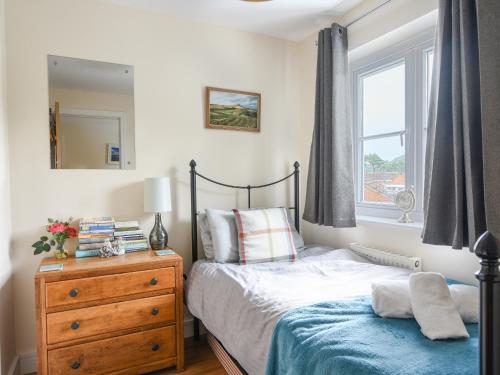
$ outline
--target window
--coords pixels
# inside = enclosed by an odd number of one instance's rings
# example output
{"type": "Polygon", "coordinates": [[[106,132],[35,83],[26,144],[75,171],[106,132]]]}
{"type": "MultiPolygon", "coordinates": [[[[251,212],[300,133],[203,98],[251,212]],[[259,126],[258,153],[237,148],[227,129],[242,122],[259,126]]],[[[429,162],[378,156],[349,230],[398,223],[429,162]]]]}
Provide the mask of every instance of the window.
{"type": "Polygon", "coordinates": [[[362,97],[362,134],[360,134],[360,146],[363,151],[362,160],[363,164],[361,201],[388,204],[392,203],[395,195],[405,188],[405,152],[403,139],[405,131],[405,64],[403,60],[395,64],[361,77],[360,81],[362,97]]]}
{"type": "Polygon", "coordinates": [[[407,43],[367,57],[351,64],[353,88],[353,101],[355,132],[356,182],[357,212],[363,215],[396,218],[401,214],[394,205],[394,199],[397,193],[410,186],[414,187],[417,200],[415,218],[420,219],[423,203],[422,193],[423,187],[426,121],[430,97],[430,87],[432,76],[432,66],[434,57],[432,36],[425,35],[407,43]]]}

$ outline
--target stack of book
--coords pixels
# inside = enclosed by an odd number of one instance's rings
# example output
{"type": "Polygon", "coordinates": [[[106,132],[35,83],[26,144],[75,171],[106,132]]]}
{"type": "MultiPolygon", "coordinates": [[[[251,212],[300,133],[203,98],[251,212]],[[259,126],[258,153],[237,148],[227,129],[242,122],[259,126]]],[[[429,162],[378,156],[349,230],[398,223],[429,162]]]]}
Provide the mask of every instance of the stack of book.
{"type": "Polygon", "coordinates": [[[125,247],[125,251],[130,252],[139,251],[148,249],[148,241],[145,239],[143,231],[139,227],[139,223],[136,221],[116,221],[115,223],[114,236],[116,239],[120,238],[123,242],[125,247]]]}
{"type": "Polygon", "coordinates": [[[79,227],[79,233],[78,237],[79,241],[78,247],[75,254],[76,257],[82,257],[99,256],[100,254],[99,250],[104,246],[105,240],[114,241],[114,228],[115,222],[112,217],[100,217],[102,218],[81,219],[79,227]]]}

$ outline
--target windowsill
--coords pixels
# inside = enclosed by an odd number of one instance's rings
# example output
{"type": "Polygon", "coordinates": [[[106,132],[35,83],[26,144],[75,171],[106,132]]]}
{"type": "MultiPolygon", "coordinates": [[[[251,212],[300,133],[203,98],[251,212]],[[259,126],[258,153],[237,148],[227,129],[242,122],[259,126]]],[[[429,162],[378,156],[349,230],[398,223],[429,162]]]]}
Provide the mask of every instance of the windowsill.
{"type": "Polygon", "coordinates": [[[377,217],[373,216],[361,215],[357,215],[356,218],[357,222],[361,224],[373,224],[371,223],[378,224],[388,226],[396,228],[401,228],[419,231],[423,230],[423,223],[419,222],[407,223],[400,223],[395,219],[377,217]]]}

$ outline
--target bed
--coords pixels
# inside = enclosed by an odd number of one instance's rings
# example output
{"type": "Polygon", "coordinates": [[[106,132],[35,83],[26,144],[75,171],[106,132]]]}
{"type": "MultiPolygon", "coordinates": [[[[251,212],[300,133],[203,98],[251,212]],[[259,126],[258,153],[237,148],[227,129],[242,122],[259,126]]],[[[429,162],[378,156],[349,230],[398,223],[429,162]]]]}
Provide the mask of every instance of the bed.
{"type": "Polygon", "coordinates": [[[407,279],[411,271],[403,268],[376,264],[348,249],[335,249],[318,246],[306,247],[300,251],[296,262],[280,262],[246,265],[217,263],[198,259],[196,181],[197,176],[222,186],[248,190],[248,208],[251,208],[251,189],[267,187],[294,177],[294,195],[295,227],[299,228],[298,162],[294,164],[294,173],[270,184],[255,186],[241,186],[224,184],[199,174],[195,169],[196,163],[191,161],[191,187],[193,258],[194,263],[186,285],[187,305],[194,318],[195,340],[199,337],[199,318],[208,332],[209,342],[229,374],[300,374],[306,372],[313,374],[333,373],[346,374],[473,374],[478,366],[478,337],[477,324],[467,327],[472,340],[445,345],[415,340],[406,350],[420,353],[410,365],[409,372],[400,371],[403,364],[396,357],[393,363],[385,363],[394,346],[404,347],[408,328],[418,333],[417,327],[387,326],[382,317],[373,325],[373,314],[366,298],[370,293],[372,282],[384,279],[407,279]],[[363,332],[353,339],[359,341],[356,349],[345,347],[345,342],[352,339],[352,332],[361,327],[368,329],[378,326],[378,331],[371,332],[375,339],[390,332],[395,341],[388,340],[385,347],[374,353],[363,343],[363,332]],[[342,351],[341,361],[333,364],[324,360],[336,357],[338,350],[342,351]],[[341,333],[346,336],[332,341],[333,335],[341,333]],[[324,310],[327,322],[318,320],[324,310]],[[340,330],[331,330],[332,327],[345,327],[340,330]],[[337,321],[328,322],[335,314],[337,321]],[[324,330],[317,329],[326,323],[324,330]],[[450,361],[458,353],[459,358],[450,361]],[[378,362],[377,370],[372,366],[378,362]],[[308,367],[302,368],[306,362],[308,367]]]}
{"type": "Polygon", "coordinates": [[[406,279],[411,271],[399,268],[376,265],[347,249],[334,250],[327,247],[309,247],[299,252],[299,261],[293,263],[285,262],[255,264],[244,266],[236,264],[223,264],[207,261],[198,261],[194,265],[186,286],[188,307],[191,312],[202,320],[204,325],[249,374],[265,374],[269,348],[276,323],[283,314],[295,308],[312,305],[320,302],[360,297],[370,294],[371,282],[378,279],[406,279]]]}

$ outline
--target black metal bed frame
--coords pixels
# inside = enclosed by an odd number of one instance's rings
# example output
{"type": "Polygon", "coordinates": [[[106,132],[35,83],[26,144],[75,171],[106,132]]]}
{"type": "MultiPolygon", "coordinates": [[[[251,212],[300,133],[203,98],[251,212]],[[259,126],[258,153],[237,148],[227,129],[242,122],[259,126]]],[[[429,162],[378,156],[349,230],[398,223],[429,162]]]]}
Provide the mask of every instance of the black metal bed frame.
{"type": "Polygon", "coordinates": [[[500,248],[500,243],[491,232],[485,231],[476,242],[474,249],[475,253],[480,259],[481,269],[476,272],[476,277],[479,281],[480,285],[480,309],[479,332],[480,370],[480,375],[496,375],[500,374],[500,272],[499,268],[500,248]]]}
{"type": "MultiPolygon", "coordinates": [[[[479,281],[480,295],[479,347],[480,351],[480,375],[500,375],[500,369],[500,242],[491,232],[487,231],[477,240],[473,250],[480,259],[481,269],[476,272],[476,277],[479,281]]],[[[248,208],[251,208],[251,190],[271,186],[287,180],[294,176],[294,207],[289,207],[295,211],[294,220],[297,231],[299,231],[300,220],[299,203],[299,162],[293,163],[294,171],[285,177],[273,182],[261,185],[253,185],[241,186],[222,183],[202,175],[196,171],[196,162],[192,159],[190,163],[191,212],[192,258],[193,264],[198,258],[197,221],[197,202],[196,181],[197,177],[218,185],[230,188],[247,190],[248,198],[248,208]]],[[[199,320],[194,317],[194,339],[199,341],[199,320]]]]}
{"type": "MultiPolygon", "coordinates": [[[[197,195],[196,182],[198,177],[217,185],[234,189],[242,189],[247,190],[247,204],[248,208],[251,208],[251,190],[269,187],[285,181],[294,176],[294,206],[288,208],[294,210],[294,221],[297,232],[300,228],[300,217],[299,194],[299,167],[300,165],[296,160],[293,165],[294,169],[292,173],[276,181],[260,185],[248,185],[244,186],[238,185],[233,185],[220,182],[207,177],[201,174],[196,171],[196,164],[195,160],[191,160],[190,164],[190,180],[191,202],[191,227],[192,249],[192,261],[193,263],[198,260],[198,240],[197,217],[198,213],[197,208],[197,195]]],[[[194,339],[199,341],[199,320],[195,317],[193,321],[194,329],[194,339]]]]}

